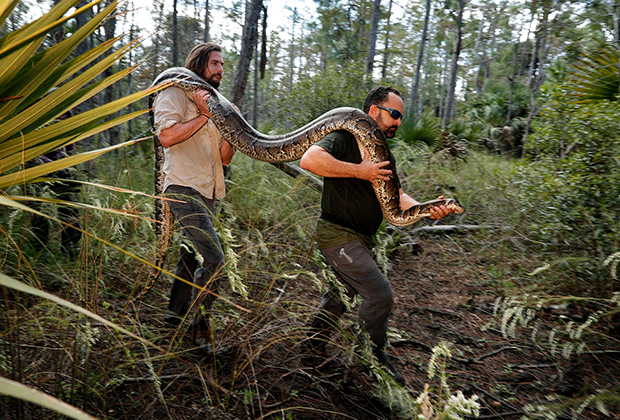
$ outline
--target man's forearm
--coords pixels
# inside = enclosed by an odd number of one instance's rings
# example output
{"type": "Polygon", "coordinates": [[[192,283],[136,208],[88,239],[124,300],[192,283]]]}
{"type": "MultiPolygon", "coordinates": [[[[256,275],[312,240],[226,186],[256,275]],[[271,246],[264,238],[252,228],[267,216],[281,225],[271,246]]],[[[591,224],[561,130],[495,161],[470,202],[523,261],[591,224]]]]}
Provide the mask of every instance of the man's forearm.
{"type": "Polygon", "coordinates": [[[159,135],[159,140],[163,147],[169,147],[173,145],[181,143],[188,139],[207,123],[208,118],[205,114],[201,114],[191,120],[184,122],[177,123],[170,127],[162,131],[159,135]]]}
{"type": "Polygon", "coordinates": [[[335,178],[356,178],[359,174],[358,165],[351,163],[338,160],[323,149],[317,146],[318,147],[311,147],[304,155],[300,161],[300,166],[304,169],[309,171],[319,176],[335,178]]]}
{"type": "Polygon", "coordinates": [[[415,205],[419,204],[419,202],[408,195],[409,194],[404,193],[402,189],[399,190],[400,196],[400,209],[402,210],[406,210],[410,208],[415,205]]]}

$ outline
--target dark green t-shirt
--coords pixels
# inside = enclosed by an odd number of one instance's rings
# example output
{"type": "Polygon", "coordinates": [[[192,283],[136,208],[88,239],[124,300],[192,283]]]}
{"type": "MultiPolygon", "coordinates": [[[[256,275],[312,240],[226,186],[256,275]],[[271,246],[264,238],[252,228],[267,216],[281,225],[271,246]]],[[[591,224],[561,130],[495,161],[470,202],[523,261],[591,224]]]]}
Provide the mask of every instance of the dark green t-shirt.
{"type": "MultiPolygon", "coordinates": [[[[362,235],[363,243],[367,242],[376,232],[383,220],[383,214],[371,183],[367,181],[355,178],[325,178],[321,204],[322,208],[321,219],[362,235]]],[[[316,144],[324,149],[338,160],[359,164],[362,160],[355,137],[347,131],[340,130],[330,133],[316,144]]],[[[319,222],[319,231],[317,237],[320,249],[324,247],[320,240],[321,234],[320,230],[327,228],[327,224],[319,222]]],[[[337,240],[334,235],[330,235],[329,246],[335,246],[344,243],[337,240]]],[[[395,162],[391,152],[389,158],[392,165],[392,169],[395,173],[395,162]]],[[[331,226],[332,230],[338,228],[331,226]]]]}

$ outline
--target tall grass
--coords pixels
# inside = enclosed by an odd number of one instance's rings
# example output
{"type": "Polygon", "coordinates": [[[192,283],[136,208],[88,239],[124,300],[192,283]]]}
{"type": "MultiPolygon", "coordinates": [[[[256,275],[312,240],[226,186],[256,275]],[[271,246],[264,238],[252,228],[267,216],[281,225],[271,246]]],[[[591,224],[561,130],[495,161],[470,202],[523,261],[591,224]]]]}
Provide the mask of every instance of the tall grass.
{"type": "MultiPolygon", "coordinates": [[[[303,338],[303,329],[318,304],[329,274],[314,245],[314,230],[319,211],[319,193],[271,166],[240,155],[234,157],[227,180],[228,193],[214,222],[228,254],[221,296],[213,306],[213,344],[217,357],[198,352],[190,338],[187,323],[174,330],[163,325],[171,277],[164,275],[142,302],[130,303],[141,290],[149,272],[147,265],[118,250],[85,236],[77,259],[58,254],[58,238],[53,236],[47,249],[33,253],[23,246],[28,238],[27,215],[17,210],[0,214],[3,232],[0,250],[2,272],[82,306],[133,333],[132,337],[42,299],[3,288],[0,298],[0,375],[45,391],[99,418],[173,418],[187,414],[215,418],[275,416],[277,408],[302,407],[306,416],[324,409],[315,399],[338,391],[338,385],[300,366],[298,342],[303,338]],[[307,379],[308,387],[287,390],[286,386],[303,384],[307,379]]],[[[530,273],[541,263],[529,252],[528,243],[520,231],[519,218],[506,195],[501,175],[512,166],[509,161],[473,152],[464,160],[428,164],[429,152],[421,153],[400,145],[395,150],[404,190],[422,201],[442,195],[456,197],[467,209],[466,217],[446,219],[442,224],[477,225],[481,228],[452,236],[452,253],[471,246],[485,254],[485,266],[476,266],[477,280],[502,296],[536,288],[544,292],[543,285],[532,285],[530,273]]],[[[83,186],[81,198],[84,202],[123,210],[140,218],[89,210],[83,213],[83,229],[149,261],[155,254],[155,238],[148,218],[154,209],[150,198],[83,186]]],[[[137,148],[98,159],[91,180],[145,192],[152,191],[152,161],[137,148]]],[[[12,418],[47,417],[51,412],[19,400],[2,399],[0,409],[12,418]]],[[[343,333],[333,336],[335,350],[346,354],[351,348],[348,330],[357,323],[354,313],[343,317],[343,333]]],[[[381,231],[396,238],[390,246],[398,246],[397,236],[414,235],[415,226],[381,231]]],[[[173,267],[182,236],[178,230],[166,267],[173,267]]],[[[378,396],[387,406],[399,407],[395,390],[378,396]]],[[[423,397],[417,403],[408,398],[405,406],[429,404],[423,397]]]]}

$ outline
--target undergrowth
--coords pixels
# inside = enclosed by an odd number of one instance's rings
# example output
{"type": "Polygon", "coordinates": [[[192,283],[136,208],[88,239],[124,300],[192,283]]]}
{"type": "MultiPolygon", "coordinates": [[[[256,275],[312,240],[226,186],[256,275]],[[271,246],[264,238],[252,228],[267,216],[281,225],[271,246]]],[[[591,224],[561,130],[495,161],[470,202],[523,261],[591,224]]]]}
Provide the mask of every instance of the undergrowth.
{"type": "MultiPolygon", "coordinates": [[[[153,199],[144,196],[118,193],[83,185],[80,200],[94,207],[80,210],[84,230],[110,243],[122,244],[124,253],[86,235],[75,258],[60,253],[56,232],[43,250],[32,248],[27,215],[15,209],[2,213],[1,219],[0,269],[16,279],[75,302],[147,340],[150,345],[34,297],[3,288],[0,298],[0,375],[38,387],[101,418],[175,418],[177,412],[216,418],[285,418],[322,418],[320,402],[339,394],[332,406],[365,407],[366,402],[354,401],[370,392],[398,418],[439,418],[476,411],[475,400],[452,390],[446,361],[450,356],[448,347],[434,357],[428,389],[412,391],[389,382],[379,368],[371,389],[337,382],[300,366],[299,349],[304,327],[312,315],[331,276],[314,243],[314,233],[321,195],[275,168],[240,155],[235,157],[227,177],[228,193],[214,222],[226,252],[227,265],[220,275],[225,280],[213,308],[213,343],[217,358],[202,354],[194,347],[186,323],[174,330],[163,325],[171,277],[164,274],[143,301],[131,302],[143,289],[151,268],[131,255],[152,261],[155,254],[155,237],[152,226],[153,199]],[[96,210],[107,207],[124,210],[126,216],[96,210]],[[295,377],[297,389],[285,389],[286,380],[295,377]]],[[[440,221],[445,225],[470,225],[476,228],[456,232],[450,244],[456,251],[469,246],[484,255],[484,266],[476,267],[480,282],[499,295],[505,312],[515,306],[536,310],[538,304],[517,298],[524,291],[541,296],[547,284],[532,272],[545,263],[530,252],[534,247],[507,192],[512,186],[499,182],[512,163],[500,158],[472,152],[463,160],[429,161],[430,151],[400,144],[394,149],[404,191],[423,202],[441,195],[457,198],[467,210],[465,215],[440,221]]],[[[95,169],[82,173],[81,178],[152,194],[152,162],[138,148],[97,160],[95,169]]],[[[429,234],[416,228],[436,225],[430,221],[407,228],[382,227],[377,238],[377,254],[380,265],[388,274],[391,253],[429,234]]],[[[46,410],[5,398],[0,405],[13,418],[51,415],[46,410]]],[[[557,353],[563,351],[571,336],[587,319],[578,324],[560,324],[555,333],[557,353]]],[[[182,236],[177,229],[166,267],[173,267],[182,236]]],[[[516,315],[515,311],[506,322],[507,338],[516,315]]],[[[351,352],[353,343],[342,337],[342,348],[351,352]]],[[[578,358],[579,343],[575,342],[569,356],[578,358]]],[[[591,403],[605,400],[607,394],[602,390],[591,403]]],[[[617,302],[609,300],[599,302],[617,310],[617,302]]],[[[611,312],[596,318],[598,326],[611,312]]],[[[538,338],[537,346],[550,342],[538,338]]],[[[521,327],[532,327],[534,318],[521,327]]],[[[582,330],[590,331],[593,321],[582,330]]]]}

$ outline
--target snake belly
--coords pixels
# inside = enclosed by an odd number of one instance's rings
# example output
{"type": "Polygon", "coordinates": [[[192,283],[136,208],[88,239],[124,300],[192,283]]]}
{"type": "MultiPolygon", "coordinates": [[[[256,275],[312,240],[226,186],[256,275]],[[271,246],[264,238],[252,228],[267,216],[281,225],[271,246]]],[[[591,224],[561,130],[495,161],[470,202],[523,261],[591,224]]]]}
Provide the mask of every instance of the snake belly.
{"type": "MultiPolygon", "coordinates": [[[[361,110],[354,108],[344,107],[331,110],[302,127],[290,133],[281,135],[266,135],[257,131],[244,119],[235,106],[197,74],[183,67],[174,67],[164,71],[154,81],[153,86],[177,87],[190,94],[199,89],[207,90],[210,94],[207,104],[213,121],[225,140],[238,150],[254,159],[268,163],[290,162],[300,159],[308,148],[328,134],[337,130],[348,130],[355,138],[362,157],[367,149],[371,160],[376,163],[388,160],[389,152],[388,145],[384,134],[373,119],[361,110]]],[[[455,199],[434,200],[416,205],[404,211],[400,210],[400,196],[396,176],[396,168],[386,166],[394,175],[390,180],[378,182],[374,190],[384,216],[389,223],[398,226],[407,226],[431,215],[430,210],[433,206],[442,205],[454,209],[458,214],[465,210],[455,199]]],[[[156,258],[156,265],[162,264],[172,240],[172,214],[164,200],[157,200],[155,216],[158,226],[158,254],[156,258]]],[[[155,145],[155,156],[156,164],[155,189],[157,195],[161,195],[164,183],[163,164],[163,148],[156,138],[155,145]]],[[[156,96],[156,92],[149,99],[151,123],[153,123],[152,106],[156,96]]]]}

